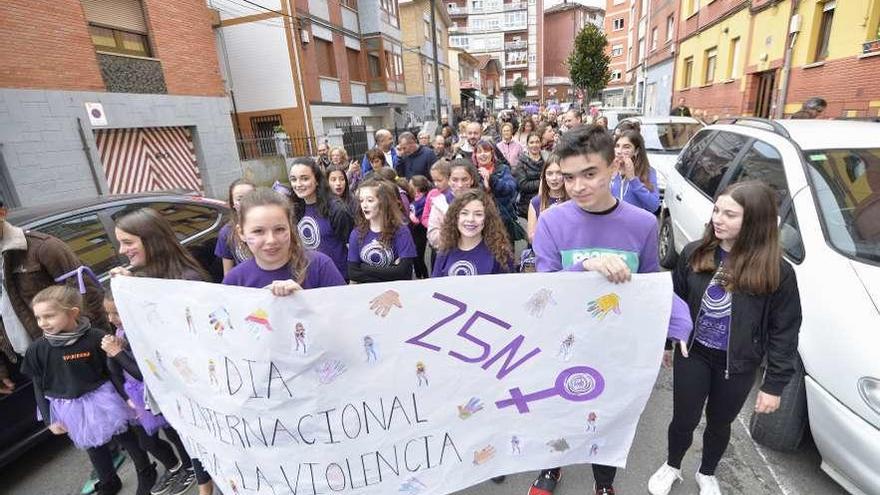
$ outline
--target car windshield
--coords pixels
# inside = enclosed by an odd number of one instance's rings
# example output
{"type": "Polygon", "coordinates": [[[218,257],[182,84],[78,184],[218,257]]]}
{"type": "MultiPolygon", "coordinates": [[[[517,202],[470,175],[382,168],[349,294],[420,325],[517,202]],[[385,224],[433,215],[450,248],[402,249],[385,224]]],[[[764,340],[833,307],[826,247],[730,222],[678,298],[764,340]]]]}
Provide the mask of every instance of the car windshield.
{"type": "Polygon", "coordinates": [[[827,241],[840,252],[854,259],[880,264],[880,148],[869,149],[817,150],[804,151],[804,155],[809,166],[810,177],[815,191],[819,211],[825,226],[827,241]]]}
{"type": "Polygon", "coordinates": [[[648,152],[679,152],[702,127],[699,123],[671,123],[649,124],[643,123],[641,126],[641,133],[645,141],[645,147],[648,152]]]}

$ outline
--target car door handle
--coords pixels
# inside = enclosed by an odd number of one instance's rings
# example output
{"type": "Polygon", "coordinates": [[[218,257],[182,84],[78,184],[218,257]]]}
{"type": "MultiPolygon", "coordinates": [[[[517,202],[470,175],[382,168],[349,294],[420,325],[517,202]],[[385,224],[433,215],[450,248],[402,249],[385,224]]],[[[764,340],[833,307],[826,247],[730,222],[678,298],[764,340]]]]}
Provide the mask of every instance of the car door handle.
{"type": "Polygon", "coordinates": [[[682,197],[680,193],[676,193],[675,195],[675,199],[678,201],[682,201],[682,197]]]}

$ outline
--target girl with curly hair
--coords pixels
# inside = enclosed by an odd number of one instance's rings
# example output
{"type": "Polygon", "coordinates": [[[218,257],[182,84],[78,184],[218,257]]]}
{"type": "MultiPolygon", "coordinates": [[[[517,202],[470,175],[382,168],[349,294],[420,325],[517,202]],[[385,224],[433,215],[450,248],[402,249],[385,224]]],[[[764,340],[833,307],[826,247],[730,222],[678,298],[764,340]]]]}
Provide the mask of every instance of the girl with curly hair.
{"type": "Polygon", "coordinates": [[[494,201],[488,193],[479,189],[471,189],[457,195],[446,214],[441,230],[440,243],[440,250],[433,268],[432,277],[461,276],[508,273],[513,271],[513,255],[506,228],[494,201]]]}
{"type": "Polygon", "coordinates": [[[414,260],[417,256],[416,249],[410,230],[402,221],[397,191],[394,183],[378,178],[369,178],[360,185],[357,192],[360,206],[356,213],[356,226],[352,231],[349,238],[348,263],[348,273],[351,281],[359,283],[380,282],[412,279],[414,260]]]}

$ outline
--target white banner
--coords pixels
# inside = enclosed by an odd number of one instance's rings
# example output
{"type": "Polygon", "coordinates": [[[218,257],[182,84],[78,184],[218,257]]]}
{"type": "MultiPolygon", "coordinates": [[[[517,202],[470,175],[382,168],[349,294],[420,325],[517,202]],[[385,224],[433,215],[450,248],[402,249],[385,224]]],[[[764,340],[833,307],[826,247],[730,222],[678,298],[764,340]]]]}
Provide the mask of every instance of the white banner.
{"type": "Polygon", "coordinates": [[[148,385],[168,419],[226,494],[448,494],[498,475],[585,462],[624,466],[637,424],[658,374],[670,313],[672,283],[668,274],[633,275],[633,282],[614,286],[596,274],[558,273],[464,277],[350,286],[306,291],[280,299],[267,291],[203,283],[126,277],[113,279],[113,291],[129,338],[148,385]]]}

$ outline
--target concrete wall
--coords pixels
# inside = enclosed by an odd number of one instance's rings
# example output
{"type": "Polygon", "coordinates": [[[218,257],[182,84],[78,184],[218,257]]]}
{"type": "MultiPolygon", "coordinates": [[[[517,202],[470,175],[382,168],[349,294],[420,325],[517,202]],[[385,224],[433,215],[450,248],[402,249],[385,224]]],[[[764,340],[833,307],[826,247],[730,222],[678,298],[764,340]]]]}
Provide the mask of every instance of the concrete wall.
{"type": "Polygon", "coordinates": [[[204,97],[40,90],[0,89],[0,164],[5,165],[5,173],[12,182],[12,186],[23,207],[65,199],[95,197],[108,189],[95,142],[95,136],[84,107],[84,102],[98,102],[103,104],[109,125],[101,128],[117,128],[183,126],[192,128],[197,160],[206,195],[223,199],[229,183],[240,176],[241,170],[235,143],[228,100],[224,97],[204,97]],[[90,156],[94,163],[99,183],[96,187],[89,161],[90,156]],[[80,124],[85,138],[85,146],[80,136],[80,124]]]}

